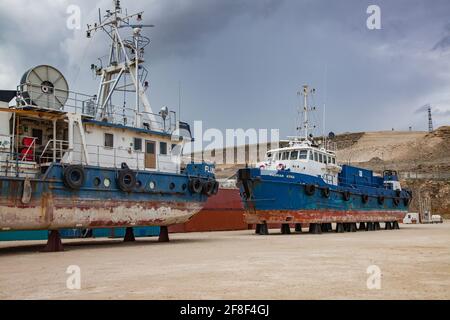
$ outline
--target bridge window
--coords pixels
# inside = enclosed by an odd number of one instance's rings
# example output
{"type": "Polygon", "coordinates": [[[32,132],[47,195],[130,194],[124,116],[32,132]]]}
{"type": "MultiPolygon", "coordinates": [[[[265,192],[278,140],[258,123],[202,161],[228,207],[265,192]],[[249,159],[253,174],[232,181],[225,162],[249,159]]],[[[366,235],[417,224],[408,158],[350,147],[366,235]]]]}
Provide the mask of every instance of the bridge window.
{"type": "Polygon", "coordinates": [[[309,151],[309,159],[313,161],[314,159],[314,155],[312,151],[309,151]]]}
{"type": "Polygon", "coordinates": [[[167,143],[165,142],[160,142],[160,154],[163,155],[167,155],[167,143]]]}
{"type": "Polygon", "coordinates": [[[290,160],[297,160],[298,158],[298,151],[293,151],[292,153],[291,151],[290,160]]]}
{"type": "Polygon", "coordinates": [[[134,138],[134,150],[137,151],[142,151],[142,139],[140,138],[134,138]]]}
{"type": "Polygon", "coordinates": [[[319,162],[322,163],[323,163],[323,158],[321,153],[319,153],[319,162]]]}
{"type": "Polygon", "coordinates": [[[283,160],[288,160],[289,158],[289,152],[283,152],[282,159],[283,160]]]}
{"type": "Polygon", "coordinates": [[[307,159],[307,155],[308,151],[306,150],[301,150],[300,153],[300,157],[298,158],[303,159],[307,159]]]}
{"type": "Polygon", "coordinates": [[[318,157],[318,153],[314,152],[314,161],[318,162],[319,161],[318,157]]]}
{"type": "Polygon", "coordinates": [[[105,133],[104,136],[104,146],[108,148],[113,148],[114,146],[114,136],[113,134],[105,133]]]}

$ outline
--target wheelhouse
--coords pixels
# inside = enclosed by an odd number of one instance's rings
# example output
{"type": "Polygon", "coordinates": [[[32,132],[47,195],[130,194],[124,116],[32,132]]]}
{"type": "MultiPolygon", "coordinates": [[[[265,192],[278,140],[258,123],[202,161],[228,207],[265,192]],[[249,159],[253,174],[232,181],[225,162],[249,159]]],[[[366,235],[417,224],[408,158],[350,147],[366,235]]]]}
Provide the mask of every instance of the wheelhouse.
{"type": "Polygon", "coordinates": [[[259,168],[263,170],[273,171],[274,170],[287,170],[308,175],[319,176],[323,178],[325,182],[336,185],[338,182],[338,174],[341,169],[337,162],[335,153],[327,148],[322,148],[307,140],[302,142],[295,141],[291,142],[289,147],[274,149],[267,152],[266,161],[259,164],[259,168]]]}

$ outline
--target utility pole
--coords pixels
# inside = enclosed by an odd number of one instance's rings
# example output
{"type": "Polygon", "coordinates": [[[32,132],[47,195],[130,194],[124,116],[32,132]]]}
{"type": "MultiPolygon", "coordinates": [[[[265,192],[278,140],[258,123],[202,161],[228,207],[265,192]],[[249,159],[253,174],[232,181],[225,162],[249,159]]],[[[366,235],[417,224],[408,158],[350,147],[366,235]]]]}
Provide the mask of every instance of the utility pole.
{"type": "Polygon", "coordinates": [[[429,132],[432,132],[433,130],[433,124],[432,120],[431,107],[432,106],[428,105],[428,128],[429,132]]]}

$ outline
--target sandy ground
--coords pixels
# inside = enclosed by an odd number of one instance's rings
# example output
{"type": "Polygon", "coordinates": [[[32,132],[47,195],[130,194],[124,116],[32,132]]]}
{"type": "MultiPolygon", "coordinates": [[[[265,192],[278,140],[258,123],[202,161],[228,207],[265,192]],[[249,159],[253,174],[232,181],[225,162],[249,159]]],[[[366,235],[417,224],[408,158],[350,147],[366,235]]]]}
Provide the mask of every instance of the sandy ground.
{"type": "Polygon", "coordinates": [[[304,234],[257,236],[250,231],[201,233],[171,235],[172,243],[159,244],[156,238],[139,239],[136,243],[126,244],[118,240],[85,240],[66,241],[66,251],[62,253],[38,253],[43,242],[28,242],[0,243],[0,299],[348,299],[450,299],[450,222],[439,225],[401,225],[401,230],[316,235],[304,234]],[[68,290],[65,284],[69,275],[65,273],[69,265],[78,265],[81,269],[81,290],[68,290]],[[367,268],[372,265],[378,266],[382,272],[380,289],[367,289],[367,268]]]}
{"type": "MultiPolygon", "coordinates": [[[[369,161],[373,158],[377,157],[383,160],[388,161],[395,159],[402,159],[409,156],[417,157],[417,147],[422,144],[425,143],[431,148],[431,141],[427,140],[426,142],[423,140],[427,133],[414,131],[413,132],[391,131],[383,131],[379,132],[367,132],[358,140],[356,144],[348,148],[337,151],[338,159],[342,162],[365,162],[369,161]]],[[[441,141],[440,139],[436,139],[436,143],[441,141]]]]}

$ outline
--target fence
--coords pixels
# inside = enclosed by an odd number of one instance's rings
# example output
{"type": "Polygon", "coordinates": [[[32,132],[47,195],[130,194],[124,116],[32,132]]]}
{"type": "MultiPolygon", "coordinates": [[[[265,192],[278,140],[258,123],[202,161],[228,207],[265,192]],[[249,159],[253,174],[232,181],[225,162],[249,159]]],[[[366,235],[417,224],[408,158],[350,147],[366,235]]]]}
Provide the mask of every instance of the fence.
{"type": "Polygon", "coordinates": [[[402,179],[406,180],[413,179],[419,179],[440,180],[446,180],[450,179],[450,172],[446,171],[441,171],[439,170],[431,173],[403,172],[399,173],[399,177],[402,179]]]}

